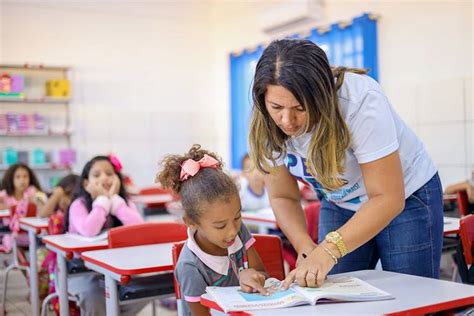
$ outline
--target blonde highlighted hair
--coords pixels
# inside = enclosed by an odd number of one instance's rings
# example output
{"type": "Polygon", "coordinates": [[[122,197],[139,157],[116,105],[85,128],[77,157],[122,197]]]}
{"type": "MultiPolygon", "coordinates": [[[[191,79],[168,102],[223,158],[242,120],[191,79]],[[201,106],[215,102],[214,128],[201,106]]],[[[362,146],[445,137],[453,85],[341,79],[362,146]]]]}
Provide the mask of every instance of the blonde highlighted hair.
{"type": "Polygon", "coordinates": [[[359,74],[365,74],[367,70],[341,67],[331,68],[325,53],[320,47],[308,40],[283,39],[274,41],[266,48],[257,64],[252,91],[253,105],[249,136],[249,140],[252,159],[259,170],[268,174],[276,164],[277,159],[287,154],[286,142],[288,138],[275,123],[268,113],[265,104],[265,94],[268,85],[279,85],[290,91],[306,111],[306,121],[302,133],[312,133],[307,155],[307,167],[311,174],[325,189],[333,191],[341,187],[344,183],[340,176],[344,171],[345,151],[349,147],[351,139],[349,130],[340,112],[337,91],[342,86],[345,72],[353,72],[359,74]]]}

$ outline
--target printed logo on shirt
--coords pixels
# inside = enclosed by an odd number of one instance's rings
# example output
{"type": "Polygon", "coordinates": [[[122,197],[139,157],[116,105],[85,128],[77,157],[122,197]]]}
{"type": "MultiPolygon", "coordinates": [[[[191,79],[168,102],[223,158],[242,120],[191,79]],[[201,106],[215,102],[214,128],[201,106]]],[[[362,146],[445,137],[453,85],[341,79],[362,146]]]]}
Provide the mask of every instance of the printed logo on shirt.
{"type": "MultiPolygon", "coordinates": [[[[348,195],[356,191],[361,188],[359,183],[354,183],[351,187],[347,188],[341,188],[333,192],[329,192],[324,189],[321,185],[310,173],[307,166],[306,158],[295,155],[291,153],[287,153],[287,167],[289,171],[296,179],[300,181],[304,184],[323,195],[324,199],[337,203],[342,202],[346,203],[357,204],[361,203],[360,197],[356,197],[349,200],[345,201],[344,200],[348,195]]],[[[349,182],[343,178],[344,183],[346,184],[349,182]]]]}

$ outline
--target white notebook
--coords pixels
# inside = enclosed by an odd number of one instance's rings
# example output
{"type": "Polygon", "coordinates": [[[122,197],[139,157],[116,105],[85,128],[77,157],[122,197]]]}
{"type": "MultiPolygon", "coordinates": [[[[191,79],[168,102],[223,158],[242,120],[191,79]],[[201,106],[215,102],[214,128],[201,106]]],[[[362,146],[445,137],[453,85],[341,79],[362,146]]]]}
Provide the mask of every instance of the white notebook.
{"type": "Polygon", "coordinates": [[[106,231],[105,231],[100,234],[95,236],[93,236],[89,237],[71,233],[67,233],[67,236],[73,238],[77,240],[88,242],[95,242],[100,241],[107,240],[108,236],[108,232],[106,231]]]}
{"type": "Polygon", "coordinates": [[[357,278],[345,276],[341,277],[333,276],[329,276],[321,288],[307,288],[298,286],[295,284],[285,291],[280,290],[281,281],[273,278],[266,279],[265,286],[271,293],[268,297],[257,293],[246,293],[240,290],[239,286],[227,287],[207,287],[206,291],[225,312],[254,310],[261,309],[281,308],[307,304],[314,305],[319,301],[369,301],[393,299],[392,295],[373,286],[357,278]]]}

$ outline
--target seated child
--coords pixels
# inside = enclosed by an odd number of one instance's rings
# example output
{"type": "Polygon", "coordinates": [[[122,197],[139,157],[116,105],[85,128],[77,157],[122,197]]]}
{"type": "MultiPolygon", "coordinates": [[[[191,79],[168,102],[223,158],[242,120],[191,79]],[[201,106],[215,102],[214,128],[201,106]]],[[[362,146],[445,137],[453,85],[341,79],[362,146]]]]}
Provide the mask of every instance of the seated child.
{"type": "MultiPolygon", "coordinates": [[[[129,225],[143,223],[142,218],[133,202],[128,200],[119,167],[112,162],[107,156],[96,156],[85,165],[80,176],[80,182],[74,195],[73,201],[65,215],[65,227],[68,232],[75,233],[85,236],[96,236],[104,230],[123,225],[129,225]]],[[[68,279],[68,285],[69,293],[77,297],[77,304],[81,309],[81,315],[106,315],[104,291],[99,285],[98,275],[92,274],[83,275],[73,276],[68,279]]],[[[121,312],[129,314],[136,314],[145,305],[141,303],[121,305],[121,312]]]]}
{"type": "Polygon", "coordinates": [[[52,215],[55,211],[60,211],[65,212],[69,208],[74,190],[76,186],[79,182],[80,177],[74,174],[70,174],[61,179],[58,184],[53,190],[52,193],[47,200],[45,204],[38,212],[38,217],[48,217],[52,215]]]}
{"type": "Polygon", "coordinates": [[[27,215],[29,204],[35,204],[37,209],[43,206],[44,194],[41,189],[38,179],[32,170],[26,164],[18,163],[9,167],[2,180],[0,195],[0,209],[14,209],[10,219],[5,219],[4,224],[9,226],[12,234],[3,235],[2,244],[3,250],[7,252],[11,251],[13,242],[12,238],[17,236],[17,243],[20,247],[28,245],[28,237],[26,233],[18,235],[20,230],[19,223],[19,218],[27,215]]]}
{"type": "Polygon", "coordinates": [[[241,205],[236,185],[230,177],[222,171],[222,163],[216,155],[200,148],[200,145],[194,145],[186,155],[172,155],[165,157],[162,163],[162,169],[157,178],[162,185],[180,195],[182,204],[185,211],[184,221],[188,227],[188,239],[180,255],[175,272],[182,292],[184,315],[198,315],[209,314],[209,309],[199,304],[200,296],[205,293],[206,286],[235,286],[240,284],[243,291],[250,292],[257,291],[263,294],[269,294],[263,287],[266,276],[262,262],[257,252],[252,246],[255,241],[241,221],[241,205]]]}
{"type": "Polygon", "coordinates": [[[267,191],[265,187],[263,174],[258,171],[253,164],[251,159],[247,153],[242,160],[242,178],[239,192],[243,211],[252,210],[257,210],[270,207],[270,203],[267,191]]]}

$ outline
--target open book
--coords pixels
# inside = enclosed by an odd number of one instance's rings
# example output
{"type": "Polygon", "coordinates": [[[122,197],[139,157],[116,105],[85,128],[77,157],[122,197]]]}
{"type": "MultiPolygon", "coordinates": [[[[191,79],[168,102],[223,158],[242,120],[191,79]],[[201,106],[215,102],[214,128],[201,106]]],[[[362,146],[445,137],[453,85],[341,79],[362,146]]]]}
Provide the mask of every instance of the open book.
{"type": "Polygon", "coordinates": [[[80,234],[67,233],[67,237],[68,236],[77,240],[83,241],[86,242],[96,242],[100,241],[107,240],[108,236],[108,231],[105,231],[100,234],[95,236],[90,237],[79,235],[80,234]]]}
{"type": "Polygon", "coordinates": [[[227,287],[207,287],[206,291],[225,312],[254,310],[261,309],[280,308],[308,304],[314,305],[319,301],[370,301],[392,299],[393,296],[355,277],[341,276],[329,276],[321,288],[311,288],[301,287],[295,284],[285,291],[280,290],[281,281],[273,278],[266,279],[265,286],[271,294],[267,296],[262,295],[258,293],[246,293],[240,290],[239,286],[227,287]]]}

